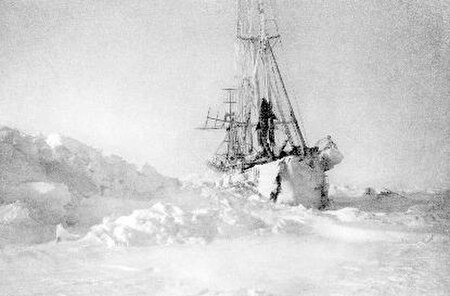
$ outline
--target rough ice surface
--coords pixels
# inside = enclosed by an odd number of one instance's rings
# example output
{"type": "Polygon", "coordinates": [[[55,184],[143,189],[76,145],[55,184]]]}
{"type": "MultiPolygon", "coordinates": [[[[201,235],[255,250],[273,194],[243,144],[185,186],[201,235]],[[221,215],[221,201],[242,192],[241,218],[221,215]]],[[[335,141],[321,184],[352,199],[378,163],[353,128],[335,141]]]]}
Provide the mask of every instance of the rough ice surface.
{"type": "Polygon", "coordinates": [[[0,295],[255,295],[450,295],[450,197],[448,191],[411,192],[365,195],[363,189],[351,186],[331,186],[330,191],[334,198],[334,209],[320,211],[302,206],[275,204],[245,186],[231,186],[216,176],[189,176],[181,183],[162,177],[151,166],[138,171],[123,160],[105,158],[90,148],[63,138],[62,145],[51,150],[44,140],[31,139],[13,130],[5,130],[0,145],[2,157],[11,155],[10,162],[2,162],[2,180],[9,181],[1,187],[0,224],[0,295]]]}
{"type": "MultiPolygon", "coordinates": [[[[52,240],[41,244],[14,244],[4,242],[0,257],[1,291],[7,291],[5,295],[320,295],[445,295],[450,291],[449,268],[449,221],[450,207],[448,192],[438,196],[425,194],[415,200],[415,204],[393,212],[346,207],[322,212],[300,206],[295,207],[274,204],[245,189],[219,186],[210,180],[183,183],[184,190],[170,197],[157,198],[145,206],[138,203],[130,205],[126,199],[114,201],[130,211],[117,215],[113,211],[100,212],[106,216],[101,220],[86,224],[84,228],[58,226],[52,240]]],[[[86,207],[85,215],[91,215],[107,201],[101,200],[86,207]]],[[[20,203],[8,208],[2,207],[3,217],[13,216],[20,203]]],[[[28,217],[22,213],[16,217],[28,217]]]]}

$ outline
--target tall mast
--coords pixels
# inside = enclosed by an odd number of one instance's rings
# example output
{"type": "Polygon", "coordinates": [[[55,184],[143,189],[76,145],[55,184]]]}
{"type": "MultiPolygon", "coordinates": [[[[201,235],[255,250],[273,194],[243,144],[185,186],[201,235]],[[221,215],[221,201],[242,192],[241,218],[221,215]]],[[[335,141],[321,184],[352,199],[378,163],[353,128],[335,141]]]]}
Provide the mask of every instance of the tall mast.
{"type": "Polygon", "coordinates": [[[233,168],[245,169],[257,164],[269,161],[284,155],[304,155],[306,146],[306,142],[293,108],[290,98],[275,55],[274,48],[280,38],[273,8],[267,4],[268,0],[237,0],[237,21],[236,25],[237,51],[237,64],[241,80],[236,89],[232,88],[226,88],[224,102],[226,106],[223,117],[219,117],[219,113],[214,117],[209,112],[203,130],[216,130],[221,129],[226,131],[226,135],[209,165],[224,171],[233,168]]]}

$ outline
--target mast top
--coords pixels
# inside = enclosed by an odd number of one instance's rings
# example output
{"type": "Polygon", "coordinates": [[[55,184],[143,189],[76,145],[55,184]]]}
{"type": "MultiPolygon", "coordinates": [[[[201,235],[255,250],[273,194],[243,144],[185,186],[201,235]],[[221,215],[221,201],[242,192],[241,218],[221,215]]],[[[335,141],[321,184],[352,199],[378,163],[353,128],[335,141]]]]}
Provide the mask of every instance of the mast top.
{"type": "Polygon", "coordinates": [[[273,8],[266,4],[267,0],[237,0],[237,39],[254,42],[257,41],[264,43],[268,40],[280,37],[277,24],[273,14],[273,8]]]}

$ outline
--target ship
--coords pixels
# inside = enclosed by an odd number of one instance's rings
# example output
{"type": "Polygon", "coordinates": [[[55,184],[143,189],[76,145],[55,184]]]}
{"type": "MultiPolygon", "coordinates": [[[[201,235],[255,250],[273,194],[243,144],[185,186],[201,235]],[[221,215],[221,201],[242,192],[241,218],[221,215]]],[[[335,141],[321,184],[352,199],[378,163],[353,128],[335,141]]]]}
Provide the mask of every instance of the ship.
{"type": "Polygon", "coordinates": [[[277,49],[281,41],[273,0],[237,0],[236,47],[236,86],[223,89],[223,99],[224,107],[222,112],[213,112],[209,108],[202,130],[223,130],[225,135],[216,152],[208,163],[209,167],[223,174],[224,185],[249,187],[263,197],[274,202],[323,209],[330,208],[331,202],[328,193],[327,172],[342,161],[343,156],[330,136],[321,139],[314,145],[308,145],[299,115],[294,111],[293,101],[284,80],[277,57],[277,49]]]}

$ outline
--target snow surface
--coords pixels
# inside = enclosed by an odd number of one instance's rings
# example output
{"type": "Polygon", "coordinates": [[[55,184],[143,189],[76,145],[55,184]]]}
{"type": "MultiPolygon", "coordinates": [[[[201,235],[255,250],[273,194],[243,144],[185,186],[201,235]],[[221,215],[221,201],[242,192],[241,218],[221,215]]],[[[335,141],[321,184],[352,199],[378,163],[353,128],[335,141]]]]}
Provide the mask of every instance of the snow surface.
{"type": "MultiPolygon", "coordinates": [[[[450,295],[450,242],[449,237],[450,205],[448,192],[440,195],[423,194],[399,203],[395,197],[376,200],[348,197],[342,200],[335,199],[335,210],[322,212],[301,206],[291,207],[272,203],[242,188],[226,187],[212,179],[190,177],[178,194],[144,201],[93,196],[80,204],[78,224],[69,226],[46,223],[36,216],[33,230],[41,229],[46,242],[38,244],[9,237],[0,240],[0,295],[431,295],[450,295]],[[392,203],[398,210],[389,210],[392,203]],[[48,228],[52,229],[50,238],[47,233],[48,228]]],[[[22,203],[0,207],[0,219],[7,221],[29,219],[22,203]]],[[[0,224],[0,234],[4,235],[7,226],[11,234],[23,235],[21,223],[4,225],[0,224]]]]}

